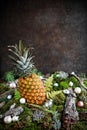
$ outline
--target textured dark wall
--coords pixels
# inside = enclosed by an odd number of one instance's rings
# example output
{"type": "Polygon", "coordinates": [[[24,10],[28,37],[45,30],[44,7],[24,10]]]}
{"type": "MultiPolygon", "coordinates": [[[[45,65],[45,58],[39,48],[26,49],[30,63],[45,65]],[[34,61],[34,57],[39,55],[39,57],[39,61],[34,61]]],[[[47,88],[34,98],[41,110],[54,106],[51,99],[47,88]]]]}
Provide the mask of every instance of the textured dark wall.
{"type": "Polygon", "coordinates": [[[32,45],[34,48],[33,54],[35,55],[34,61],[38,69],[44,73],[48,73],[49,72],[51,73],[57,70],[61,70],[65,71],[70,72],[74,71],[78,73],[87,73],[87,48],[86,44],[87,40],[87,32],[86,25],[87,27],[86,9],[86,5],[85,1],[79,1],[51,0],[13,0],[15,1],[9,0],[2,0],[0,3],[0,56],[0,75],[3,75],[5,71],[10,70],[12,66],[11,65],[9,61],[7,49],[7,45],[17,43],[19,39],[23,40],[26,45],[32,45]]]}

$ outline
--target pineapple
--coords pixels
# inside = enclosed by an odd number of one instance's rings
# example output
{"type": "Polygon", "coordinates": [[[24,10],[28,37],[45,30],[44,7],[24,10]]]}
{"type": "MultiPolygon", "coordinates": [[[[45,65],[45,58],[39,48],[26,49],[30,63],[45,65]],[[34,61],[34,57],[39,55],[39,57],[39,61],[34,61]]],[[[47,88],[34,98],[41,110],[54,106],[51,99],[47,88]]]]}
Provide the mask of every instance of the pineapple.
{"type": "Polygon", "coordinates": [[[24,97],[26,99],[27,103],[39,104],[39,105],[43,103],[44,102],[46,98],[46,94],[44,85],[42,81],[38,75],[34,73],[33,72],[34,65],[32,61],[32,57],[33,58],[30,53],[30,48],[25,48],[21,40],[19,41],[19,45],[11,46],[7,46],[9,47],[9,51],[13,53],[13,57],[12,55],[9,55],[10,57],[13,61],[14,65],[15,65],[20,76],[19,75],[18,82],[18,89],[22,97],[24,97]]]}

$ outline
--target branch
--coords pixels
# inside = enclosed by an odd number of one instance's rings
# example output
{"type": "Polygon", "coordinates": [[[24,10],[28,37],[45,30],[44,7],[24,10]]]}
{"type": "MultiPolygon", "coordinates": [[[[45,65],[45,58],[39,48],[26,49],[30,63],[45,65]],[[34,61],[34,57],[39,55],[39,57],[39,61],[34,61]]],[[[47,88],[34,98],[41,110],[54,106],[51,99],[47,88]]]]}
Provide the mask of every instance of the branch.
{"type": "Polygon", "coordinates": [[[83,82],[84,81],[80,79],[75,73],[73,74],[71,73],[70,75],[75,77],[79,82],[83,88],[87,90],[87,88],[83,82]]]}
{"type": "Polygon", "coordinates": [[[0,98],[5,98],[9,95],[7,94],[13,94],[14,90],[15,89],[11,89],[9,90],[4,93],[0,95],[0,98]]]}

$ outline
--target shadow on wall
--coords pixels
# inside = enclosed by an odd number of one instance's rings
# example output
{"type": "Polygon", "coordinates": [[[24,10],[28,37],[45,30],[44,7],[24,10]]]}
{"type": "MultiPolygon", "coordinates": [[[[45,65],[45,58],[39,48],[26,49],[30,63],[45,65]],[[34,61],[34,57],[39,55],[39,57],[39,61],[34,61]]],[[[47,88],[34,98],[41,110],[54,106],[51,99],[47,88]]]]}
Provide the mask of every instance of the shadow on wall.
{"type": "Polygon", "coordinates": [[[47,0],[38,1],[40,0],[34,1],[35,0],[18,1],[16,0],[13,2],[10,0],[7,2],[5,1],[1,3],[2,5],[0,13],[1,14],[0,27],[0,55],[2,60],[0,66],[1,70],[0,74],[3,75],[3,73],[9,69],[13,69],[8,58],[8,56],[7,45],[12,44],[18,43],[18,40],[22,39],[27,46],[31,46],[31,44],[34,48],[33,55],[35,55],[34,61],[37,68],[44,73],[52,73],[58,70],[62,70],[65,71],[70,72],[74,71],[78,73],[87,73],[87,57],[86,59],[87,53],[87,48],[86,44],[87,38],[87,33],[86,29],[87,23],[86,14],[87,16],[86,9],[86,5],[84,1],[74,1],[54,0],[56,1],[51,0],[45,1],[47,0]]]}

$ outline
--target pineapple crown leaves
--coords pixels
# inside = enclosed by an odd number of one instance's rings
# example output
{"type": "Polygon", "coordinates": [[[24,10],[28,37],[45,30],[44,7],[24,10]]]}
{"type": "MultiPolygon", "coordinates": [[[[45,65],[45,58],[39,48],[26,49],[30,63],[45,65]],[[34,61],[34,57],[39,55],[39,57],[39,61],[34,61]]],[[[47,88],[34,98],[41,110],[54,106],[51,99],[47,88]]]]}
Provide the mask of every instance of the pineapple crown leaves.
{"type": "Polygon", "coordinates": [[[29,74],[34,66],[33,62],[32,61],[33,57],[30,52],[31,49],[34,49],[30,47],[31,48],[26,48],[23,44],[21,40],[19,40],[19,44],[18,45],[16,44],[17,45],[8,46],[9,50],[8,48],[9,52],[10,52],[14,55],[12,56],[13,55],[9,55],[10,59],[12,60],[14,65],[16,66],[20,74],[21,75],[22,75],[29,72],[29,74]]]}
{"type": "MultiPolygon", "coordinates": [[[[24,46],[21,40],[19,40],[19,45],[15,44],[16,45],[12,45],[10,46],[9,44],[8,49],[9,47],[8,51],[12,52],[16,57],[16,58],[20,60],[24,63],[25,63],[27,58],[29,59],[27,60],[31,59],[27,57],[30,56],[31,58],[30,49],[34,49],[32,48],[28,48],[24,47],[24,46]]],[[[9,55],[12,60],[16,61],[16,59],[10,55],[9,55]]]]}

